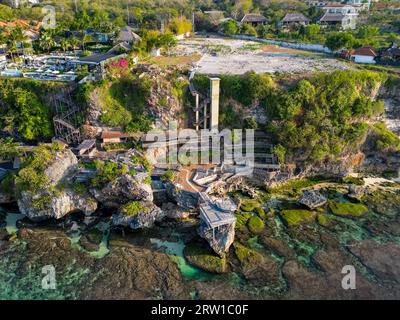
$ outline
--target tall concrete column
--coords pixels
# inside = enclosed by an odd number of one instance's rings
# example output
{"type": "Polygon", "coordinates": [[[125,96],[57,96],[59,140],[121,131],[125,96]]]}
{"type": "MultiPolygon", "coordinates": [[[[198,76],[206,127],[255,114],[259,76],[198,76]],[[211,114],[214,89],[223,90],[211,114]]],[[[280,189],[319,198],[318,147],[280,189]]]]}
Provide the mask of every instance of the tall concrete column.
{"type": "Polygon", "coordinates": [[[220,79],[218,78],[210,78],[210,101],[211,99],[210,108],[210,129],[217,129],[218,131],[219,119],[219,105],[220,83],[220,79]]]}
{"type": "Polygon", "coordinates": [[[199,130],[199,94],[196,94],[195,97],[195,129],[198,130],[199,130]]]}

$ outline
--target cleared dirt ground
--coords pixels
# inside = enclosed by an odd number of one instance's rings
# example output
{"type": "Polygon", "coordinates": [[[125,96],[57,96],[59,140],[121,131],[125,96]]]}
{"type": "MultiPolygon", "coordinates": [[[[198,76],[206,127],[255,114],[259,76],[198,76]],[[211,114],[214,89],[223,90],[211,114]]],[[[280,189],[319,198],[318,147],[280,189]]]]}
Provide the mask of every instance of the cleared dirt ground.
{"type": "Polygon", "coordinates": [[[199,53],[203,55],[196,64],[198,73],[209,74],[242,74],[248,71],[254,71],[258,73],[306,73],[316,71],[331,71],[339,69],[349,69],[349,67],[345,62],[320,54],[299,50],[285,48],[273,45],[266,45],[251,41],[231,39],[219,37],[199,38],[182,39],[174,50],[174,54],[179,55],[191,55],[195,53],[199,53]]]}

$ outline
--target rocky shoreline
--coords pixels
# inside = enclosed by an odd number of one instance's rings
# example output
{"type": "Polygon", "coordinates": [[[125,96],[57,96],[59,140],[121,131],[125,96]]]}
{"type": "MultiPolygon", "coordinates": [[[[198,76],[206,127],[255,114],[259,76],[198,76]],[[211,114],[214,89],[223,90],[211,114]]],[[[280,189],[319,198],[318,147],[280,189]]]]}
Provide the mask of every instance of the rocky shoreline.
{"type": "Polygon", "coordinates": [[[242,202],[239,212],[235,241],[225,257],[221,258],[215,255],[197,232],[198,219],[175,219],[165,218],[154,223],[152,229],[126,230],[111,222],[116,218],[112,211],[95,212],[90,219],[80,212],[59,219],[46,222],[32,222],[25,218],[17,222],[18,231],[12,235],[5,231],[7,215],[4,211],[0,215],[0,249],[2,256],[0,276],[3,284],[0,292],[27,298],[54,297],[59,298],[100,299],[191,299],[400,299],[400,284],[398,280],[400,258],[400,190],[397,186],[382,187],[366,193],[360,202],[347,198],[349,184],[322,184],[307,188],[317,190],[329,201],[323,206],[313,210],[305,209],[295,201],[291,190],[274,194],[261,205],[262,212],[250,207],[250,203],[242,202]],[[52,264],[62,275],[57,293],[44,292],[40,290],[29,292],[23,288],[25,284],[41,277],[41,266],[52,264]],[[357,275],[357,290],[343,290],[341,283],[343,276],[341,272],[344,265],[354,265],[357,275]],[[281,214],[285,210],[289,212],[298,211],[315,212],[310,219],[285,222],[288,217],[281,214]],[[259,229],[241,223],[246,214],[252,215],[251,211],[256,211],[264,225],[259,229]],[[107,252],[103,255],[98,254],[105,238],[107,252]],[[99,231],[99,224],[108,224],[109,230],[99,231]],[[357,214],[359,206],[365,206],[368,211],[357,214]],[[10,278],[9,274],[19,274],[10,278]],[[175,245],[182,249],[175,250],[175,245]]]}

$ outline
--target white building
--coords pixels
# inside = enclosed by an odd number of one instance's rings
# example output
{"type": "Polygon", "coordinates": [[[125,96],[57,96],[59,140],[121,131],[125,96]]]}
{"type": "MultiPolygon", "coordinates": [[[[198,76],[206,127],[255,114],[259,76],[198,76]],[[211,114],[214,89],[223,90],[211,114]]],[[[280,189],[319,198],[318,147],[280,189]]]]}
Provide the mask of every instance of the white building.
{"type": "Polygon", "coordinates": [[[322,8],[325,12],[324,16],[318,22],[323,25],[339,25],[341,29],[345,30],[352,29],[352,30],[356,28],[357,20],[358,16],[358,12],[362,10],[360,6],[355,6],[337,3],[332,3],[322,8]]]}
{"type": "Polygon", "coordinates": [[[370,64],[374,64],[376,63],[374,59],[377,55],[371,47],[362,47],[357,49],[356,49],[352,52],[351,56],[351,60],[355,62],[356,63],[370,64]]]}
{"type": "Polygon", "coordinates": [[[363,10],[369,10],[371,5],[372,0],[348,0],[347,3],[347,4],[355,6],[358,6],[362,7],[363,10]]]}

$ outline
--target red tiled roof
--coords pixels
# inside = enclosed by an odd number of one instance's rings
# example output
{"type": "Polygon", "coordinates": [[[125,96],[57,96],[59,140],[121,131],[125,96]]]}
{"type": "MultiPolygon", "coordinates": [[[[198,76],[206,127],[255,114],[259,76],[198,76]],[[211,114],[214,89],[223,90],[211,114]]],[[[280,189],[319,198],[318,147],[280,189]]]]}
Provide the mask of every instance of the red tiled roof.
{"type": "Polygon", "coordinates": [[[120,138],[122,136],[122,132],[118,131],[103,131],[101,135],[102,140],[103,139],[107,139],[120,138]]]}
{"type": "Polygon", "coordinates": [[[360,47],[362,48],[355,49],[352,54],[353,55],[370,56],[375,57],[377,56],[373,49],[370,47],[360,47]]]}

